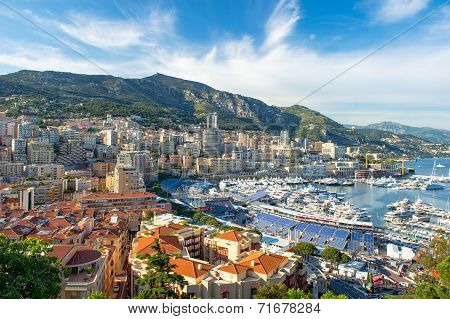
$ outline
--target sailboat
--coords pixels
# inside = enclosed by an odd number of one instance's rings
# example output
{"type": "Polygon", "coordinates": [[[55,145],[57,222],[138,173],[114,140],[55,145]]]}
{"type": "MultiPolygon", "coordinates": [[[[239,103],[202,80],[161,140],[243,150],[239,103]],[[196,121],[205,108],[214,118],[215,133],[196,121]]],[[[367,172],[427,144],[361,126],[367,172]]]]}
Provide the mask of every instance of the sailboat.
{"type": "Polygon", "coordinates": [[[436,167],[436,160],[435,160],[433,165],[432,174],[429,181],[424,185],[423,189],[428,190],[440,190],[444,189],[444,186],[438,183],[434,180],[436,167]]]}

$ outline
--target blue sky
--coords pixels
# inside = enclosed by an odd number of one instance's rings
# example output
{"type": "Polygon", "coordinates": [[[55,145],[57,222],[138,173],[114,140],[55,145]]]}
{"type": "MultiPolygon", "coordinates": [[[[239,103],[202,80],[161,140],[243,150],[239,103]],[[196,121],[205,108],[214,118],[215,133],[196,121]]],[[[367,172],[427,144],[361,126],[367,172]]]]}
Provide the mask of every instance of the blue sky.
{"type": "MultiPolygon", "coordinates": [[[[73,1],[52,0],[2,0],[29,18],[113,75],[128,77],[145,77],[157,72],[205,83],[219,89],[259,98],[267,103],[280,106],[292,105],[334,76],[410,25],[445,2],[441,0],[229,0],[100,1],[84,0],[73,1]]],[[[450,129],[450,4],[389,46],[306,100],[302,104],[325,114],[342,123],[367,124],[385,120],[390,120],[412,125],[450,129]]],[[[0,3],[0,75],[22,69],[67,71],[77,73],[102,74],[102,71],[33,26],[0,3]]]]}

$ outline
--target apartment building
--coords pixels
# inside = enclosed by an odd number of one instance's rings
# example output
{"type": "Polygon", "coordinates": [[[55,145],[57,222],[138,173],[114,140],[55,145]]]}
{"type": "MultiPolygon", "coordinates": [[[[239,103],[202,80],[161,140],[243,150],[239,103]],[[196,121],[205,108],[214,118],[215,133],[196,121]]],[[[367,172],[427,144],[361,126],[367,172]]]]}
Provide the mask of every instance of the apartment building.
{"type": "MultiPolygon", "coordinates": [[[[203,276],[198,276],[195,280],[195,284],[192,276],[184,275],[188,282],[188,284],[184,289],[186,293],[192,297],[211,299],[245,299],[254,298],[259,288],[268,284],[284,284],[289,288],[307,289],[306,268],[298,256],[292,253],[275,254],[271,254],[259,251],[252,251],[247,253],[245,257],[235,263],[229,263],[217,266],[208,270],[208,274],[203,276]]],[[[185,273],[185,269],[178,267],[174,271],[181,274],[185,273]]]]}
{"type": "Polygon", "coordinates": [[[28,177],[36,178],[37,177],[41,178],[62,179],[64,176],[64,167],[63,165],[55,164],[31,164],[25,166],[25,175],[28,177]]]}
{"type": "Polygon", "coordinates": [[[59,259],[64,269],[65,277],[62,282],[61,293],[60,297],[66,299],[86,299],[92,292],[103,292],[108,295],[111,288],[106,286],[105,270],[108,257],[108,250],[100,251],[96,249],[92,249],[84,245],[52,245],[53,250],[48,255],[59,259]]]}
{"type": "Polygon", "coordinates": [[[27,153],[28,163],[33,164],[49,164],[53,163],[55,158],[54,149],[53,145],[47,142],[31,141],[33,142],[28,143],[27,149],[27,153]]]}
{"type": "Polygon", "coordinates": [[[24,176],[24,165],[25,164],[21,163],[0,162],[0,176],[3,180],[3,182],[16,183],[18,183],[24,176]]]}
{"type": "Polygon", "coordinates": [[[243,254],[252,250],[259,249],[260,245],[260,235],[253,233],[233,230],[213,236],[205,237],[204,242],[204,259],[214,265],[218,265],[237,261],[243,254]]]}
{"type": "Polygon", "coordinates": [[[86,159],[86,151],[84,148],[84,142],[81,140],[72,139],[68,139],[68,140],[61,144],[60,148],[59,153],[56,159],[56,162],[65,166],[81,165],[85,163],[86,159]]]}
{"type": "Polygon", "coordinates": [[[11,147],[12,153],[12,158],[13,162],[20,163],[27,163],[27,159],[26,146],[27,144],[25,139],[19,139],[12,139],[12,143],[11,147]]]}
{"type": "Polygon", "coordinates": [[[203,258],[204,254],[203,244],[204,236],[204,228],[194,228],[190,226],[186,225],[178,224],[166,219],[155,216],[154,220],[153,225],[148,225],[144,220],[141,224],[141,228],[143,232],[137,234],[140,236],[142,234],[169,235],[177,236],[180,244],[183,249],[187,255],[192,258],[203,258]]]}
{"type": "Polygon", "coordinates": [[[159,206],[156,202],[156,195],[152,193],[144,192],[134,193],[100,193],[90,194],[83,197],[81,201],[81,207],[84,209],[92,209],[100,211],[107,211],[115,209],[126,211],[133,210],[140,210],[152,208],[159,206]]]}
{"type": "Polygon", "coordinates": [[[110,173],[114,172],[114,171],[116,164],[117,163],[111,162],[96,162],[92,164],[92,172],[94,176],[99,177],[105,177],[110,173]]]}
{"type": "Polygon", "coordinates": [[[141,192],[145,192],[145,184],[143,180],[142,176],[134,167],[130,165],[119,164],[115,166],[114,175],[114,187],[113,191],[116,193],[128,193],[141,192]]]}
{"type": "Polygon", "coordinates": [[[336,159],[345,158],[346,152],[347,152],[347,148],[343,146],[339,146],[331,142],[327,142],[329,143],[323,143],[322,146],[322,152],[323,156],[333,159],[336,159]]]}

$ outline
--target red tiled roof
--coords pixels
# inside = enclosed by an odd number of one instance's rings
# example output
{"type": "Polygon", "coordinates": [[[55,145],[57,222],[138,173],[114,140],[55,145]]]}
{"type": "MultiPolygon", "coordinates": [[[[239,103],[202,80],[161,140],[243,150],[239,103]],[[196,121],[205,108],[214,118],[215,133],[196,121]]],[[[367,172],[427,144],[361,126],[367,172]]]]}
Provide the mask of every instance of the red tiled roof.
{"type": "Polygon", "coordinates": [[[52,247],[52,251],[46,254],[49,256],[59,258],[57,259],[61,260],[73,249],[74,245],[53,245],[52,247]]]}
{"type": "Polygon", "coordinates": [[[213,266],[209,264],[195,261],[183,258],[170,258],[170,264],[175,267],[172,268],[174,272],[183,276],[191,278],[198,278],[207,274],[209,270],[213,268],[213,266]]]}
{"type": "Polygon", "coordinates": [[[231,263],[230,264],[226,264],[219,267],[217,270],[226,272],[234,274],[239,274],[245,272],[250,268],[242,265],[231,263]]]}
{"type": "Polygon", "coordinates": [[[152,229],[152,231],[155,236],[166,235],[170,235],[175,233],[179,230],[185,229],[189,227],[185,225],[183,225],[172,223],[171,223],[166,226],[161,226],[154,229],[152,229]]]}
{"type": "Polygon", "coordinates": [[[102,255],[99,251],[95,250],[87,249],[83,250],[80,250],[76,252],[75,253],[66,265],[67,266],[76,266],[94,262],[99,259],[102,255]]]}
{"type": "Polygon", "coordinates": [[[242,231],[237,231],[233,230],[231,231],[225,232],[216,236],[215,237],[215,238],[227,240],[232,241],[239,242],[243,240],[247,240],[248,239],[244,234],[242,231]]]}
{"type": "Polygon", "coordinates": [[[83,199],[93,200],[98,199],[106,199],[104,200],[111,199],[132,198],[149,197],[156,197],[156,194],[147,192],[136,192],[134,193],[100,193],[90,194],[84,197],[83,199]]]}
{"type": "Polygon", "coordinates": [[[47,224],[50,226],[52,226],[60,228],[64,228],[69,226],[72,224],[65,218],[53,218],[55,219],[51,219],[47,224]]]}
{"type": "Polygon", "coordinates": [[[257,273],[265,274],[269,274],[270,272],[284,264],[287,259],[288,258],[283,256],[277,255],[270,255],[265,253],[259,252],[253,252],[248,256],[241,260],[238,264],[244,266],[251,268],[257,273]],[[252,262],[255,264],[252,266],[252,262]]]}
{"type": "Polygon", "coordinates": [[[162,250],[169,254],[181,253],[181,248],[177,236],[149,236],[147,237],[142,237],[138,238],[138,244],[136,249],[136,253],[142,255],[152,254],[155,253],[154,249],[151,247],[157,239],[162,250]]]}
{"type": "Polygon", "coordinates": [[[120,231],[117,229],[95,229],[97,230],[93,230],[86,238],[88,239],[105,238],[119,238],[120,236],[120,231]]]}

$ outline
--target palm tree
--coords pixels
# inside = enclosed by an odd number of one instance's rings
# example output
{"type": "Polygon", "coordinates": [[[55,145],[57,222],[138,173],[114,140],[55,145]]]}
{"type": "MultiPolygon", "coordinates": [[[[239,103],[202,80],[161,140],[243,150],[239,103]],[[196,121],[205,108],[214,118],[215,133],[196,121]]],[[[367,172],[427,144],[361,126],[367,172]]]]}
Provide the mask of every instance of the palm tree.
{"type": "Polygon", "coordinates": [[[147,255],[143,257],[146,261],[146,274],[137,280],[137,284],[145,288],[138,294],[137,298],[142,299],[174,299],[179,298],[182,296],[180,292],[186,284],[184,277],[173,272],[173,271],[176,266],[170,264],[170,256],[162,250],[157,239],[155,241],[151,246],[155,253],[150,255],[147,255]]]}

